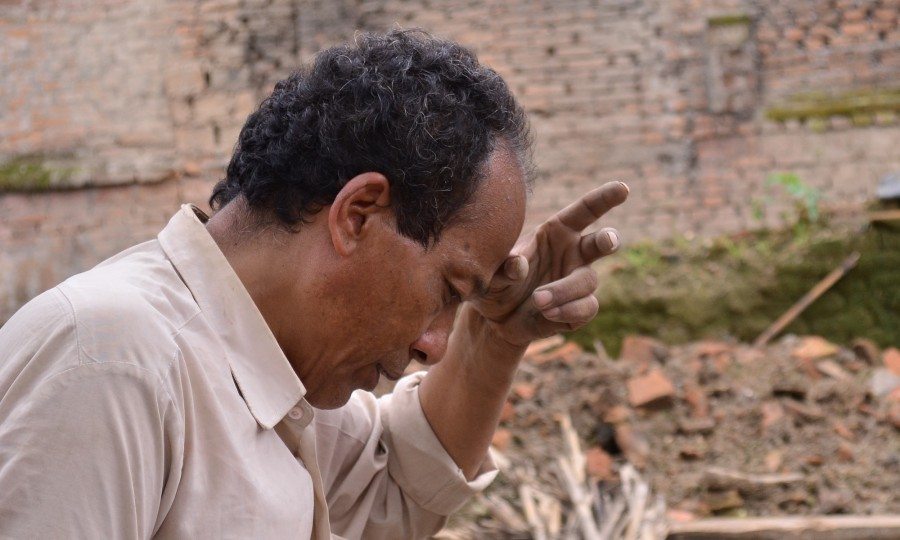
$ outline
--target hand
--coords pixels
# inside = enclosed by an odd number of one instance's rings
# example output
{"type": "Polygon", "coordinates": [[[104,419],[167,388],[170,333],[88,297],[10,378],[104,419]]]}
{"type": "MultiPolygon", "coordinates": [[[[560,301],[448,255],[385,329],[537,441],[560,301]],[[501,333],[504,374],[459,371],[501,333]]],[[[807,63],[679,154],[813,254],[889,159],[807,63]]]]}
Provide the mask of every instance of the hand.
{"type": "Polygon", "coordinates": [[[531,235],[521,238],[491,282],[488,295],[474,302],[473,306],[490,324],[495,335],[513,346],[525,346],[532,340],[581,327],[596,315],[599,305],[594,293],[597,287],[597,275],[590,265],[595,261],[615,251],[620,245],[616,229],[608,228],[582,235],[582,231],[628,197],[628,188],[623,182],[609,182],[585,195],[542,224],[531,235]]]}

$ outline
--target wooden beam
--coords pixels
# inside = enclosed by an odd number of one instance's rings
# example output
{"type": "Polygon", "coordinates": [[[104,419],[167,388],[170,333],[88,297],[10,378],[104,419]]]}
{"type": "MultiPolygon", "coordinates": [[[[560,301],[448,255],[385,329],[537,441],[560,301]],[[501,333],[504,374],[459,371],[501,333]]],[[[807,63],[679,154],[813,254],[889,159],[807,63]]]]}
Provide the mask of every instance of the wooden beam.
{"type": "Polygon", "coordinates": [[[670,523],[667,540],[710,540],[714,539],[803,540],[856,540],[864,538],[868,540],[884,540],[900,538],[900,515],[843,515],[839,516],[801,516],[746,518],[714,518],[682,523],[670,523]]]}
{"type": "Polygon", "coordinates": [[[895,221],[900,220],[900,209],[894,209],[890,210],[871,211],[867,214],[870,222],[878,222],[895,221]]]}
{"type": "Polygon", "coordinates": [[[860,257],[859,252],[853,252],[836,268],[818,283],[808,292],[764,331],[754,342],[755,347],[763,346],[776,335],[780,332],[798,316],[812,303],[832,286],[856,265],[860,257]]]}

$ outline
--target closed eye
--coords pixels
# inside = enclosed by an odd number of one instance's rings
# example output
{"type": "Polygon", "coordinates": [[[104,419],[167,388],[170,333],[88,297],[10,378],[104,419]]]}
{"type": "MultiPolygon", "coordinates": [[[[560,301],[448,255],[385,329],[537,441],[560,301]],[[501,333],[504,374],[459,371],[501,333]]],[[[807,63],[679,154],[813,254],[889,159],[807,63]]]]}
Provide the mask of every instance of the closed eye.
{"type": "Polygon", "coordinates": [[[454,288],[452,284],[448,281],[446,281],[448,300],[447,304],[458,304],[462,302],[463,298],[460,292],[454,288]]]}

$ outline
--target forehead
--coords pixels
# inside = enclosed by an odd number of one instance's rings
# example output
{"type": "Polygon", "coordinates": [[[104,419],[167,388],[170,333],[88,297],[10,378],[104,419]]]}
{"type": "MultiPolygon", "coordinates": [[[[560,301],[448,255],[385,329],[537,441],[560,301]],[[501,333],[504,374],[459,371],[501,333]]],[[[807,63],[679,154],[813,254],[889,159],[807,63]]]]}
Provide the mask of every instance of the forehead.
{"type": "Polygon", "coordinates": [[[486,174],[470,201],[460,212],[454,222],[444,230],[436,248],[444,253],[454,270],[467,272],[483,278],[488,281],[506,257],[518,238],[524,222],[526,202],[526,189],[524,173],[521,166],[511,153],[504,149],[499,149],[492,154],[487,166],[486,174]]]}

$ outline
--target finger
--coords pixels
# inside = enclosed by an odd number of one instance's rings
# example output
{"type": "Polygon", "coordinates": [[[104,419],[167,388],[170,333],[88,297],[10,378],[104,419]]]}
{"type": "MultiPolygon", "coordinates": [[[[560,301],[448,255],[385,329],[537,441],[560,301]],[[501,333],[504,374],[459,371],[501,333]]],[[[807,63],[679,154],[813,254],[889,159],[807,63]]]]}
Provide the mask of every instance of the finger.
{"type": "Polygon", "coordinates": [[[544,317],[550,321],[572,325],[580,325],[589,322],[597,314],[599,307],[598,299],[592,294],[587,296],[580,298],[543,312],[544,317]]]}
{"type": "Polygon", "coordinates": [[[525,278],[528,274],[529,266],[527,258],[521,255],[515,255],[508,257],[503,266],[503,275],[510,280],[514,281],[518,281],[525,278]]]}
{"type": "Polygon", "coordinates": [[[580,238],[579,245],[579,252],[584,264],[589,264],[604,256],[608,255],[616,251],[620,244],[619,232],[612,228],[604,228],[598,231],[584,235],[580,238]]]}
{"type": "Polygon", "coordinates": [[[598,286],[598,278],[596,272],[588,266],[582,266],[563,278],[536,289],[532,297],[534,305],[543,312],[563,305],[586,296],[592,295],[598,286]]]}
{"type": "Polygon", "coordinates": [[[556,214],[557,220],[571,230],[580,231],[589,226],[612,208],[624,202],[628,195],[629,191],[628,187],[622,182],[609,182],[591,191],[556,214]]]}

